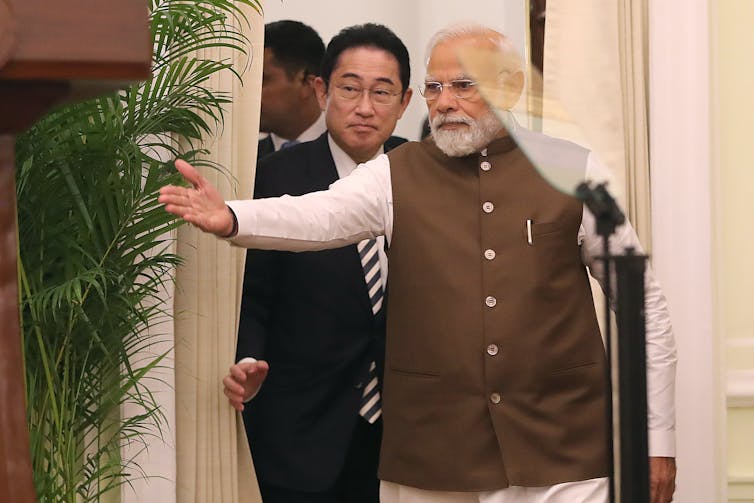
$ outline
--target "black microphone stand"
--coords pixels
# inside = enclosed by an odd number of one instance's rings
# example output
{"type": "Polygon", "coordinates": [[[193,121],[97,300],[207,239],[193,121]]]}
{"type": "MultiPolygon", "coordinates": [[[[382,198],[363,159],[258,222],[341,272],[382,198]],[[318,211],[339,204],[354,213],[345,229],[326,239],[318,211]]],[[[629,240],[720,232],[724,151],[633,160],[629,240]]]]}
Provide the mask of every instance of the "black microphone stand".
{"type": "Polygon", "coordinates": [[[597,234],[603,238],[603,254],[600,258],[604,266],[604,278],[607,300],[605,304],[604,325],[608,375],[606,416],[607,415],[609,462],[609,501],[624,503],[649,503],[649,472],[647,420],[646,365],[644,291],[644,274],[647,256],[635,254],[633,248],[627,248],[624,255],[610,255],[609,239],[618,226],[625,222],[625,217],[603,183],[592,187],[589,182],[583,182],[576,189],[576,197],[581,200],[595,217],[597,234]],[[616,316],[617,334],[614,342],[611,326],[610,305],[614,301],[616,316]],[[617,345],[617,386],[613,378],[613,351],[617,345]],[[613,296],[611,273],[614,264],[616,283],[615,300],[613,296]]]}

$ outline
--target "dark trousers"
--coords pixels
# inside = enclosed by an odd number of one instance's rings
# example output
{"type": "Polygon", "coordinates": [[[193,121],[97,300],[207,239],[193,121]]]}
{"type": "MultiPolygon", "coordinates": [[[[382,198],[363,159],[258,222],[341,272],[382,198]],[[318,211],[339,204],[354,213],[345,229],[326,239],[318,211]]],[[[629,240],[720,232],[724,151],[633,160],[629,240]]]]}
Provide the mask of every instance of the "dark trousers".
{"type": "Polygon", "coordinates": [[[319,492],[302,492],[268,484],[259,479],[259,484],[263,503],[379,503],[379,480],[377,476],[378,457],[382,433],[382,421],[381,417],[375,424],[368,424],[363,418],[359,418],[345,461],[343,469],[335,485],[327,490],[319,492]]]}

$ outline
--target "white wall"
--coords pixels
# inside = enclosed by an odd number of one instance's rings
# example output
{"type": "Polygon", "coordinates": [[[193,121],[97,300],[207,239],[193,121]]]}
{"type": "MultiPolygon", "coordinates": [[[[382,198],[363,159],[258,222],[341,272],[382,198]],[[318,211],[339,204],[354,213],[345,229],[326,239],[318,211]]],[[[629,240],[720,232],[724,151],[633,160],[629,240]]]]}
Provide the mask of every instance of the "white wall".
{"type": "Polygon", "coordinates": [[[375,2],[351,2],[340,0],[266,0],[264,7],[265,22],[286,19],[298,20],[310,25],[318,31],[325,44],[341,29],[347,26],[369,22],[384,24],[396,33],[408,48],[411,60],[411,84],[414,90],[414,97],[402,120],[398,123],[395,134],[411,139],[418,139],[426,111],[425,103],[418,91],[418,85],[423,82],[425,50],[426,43],[435,31],[451,22],[471,20],[483,23],[509,36],[522,54],[525,44],[526,31],[525,1],[475,0],[452,2],[441,2],[429,0],[383,0],[375,2]]]}
{"type": "Polygon", "coordinates": [[[678,346],[677,411],[677,453],[678,473],[675,503],[712,503],[724,501],[722,436],[724,404],[718,359],[720,345],[713,330],[712,230],[710,108],[710,44],[708,0],[649,1],[650,41],[650,135],[653,241],[653,265],[668,299],[678,346]]]}
{"type": "Polygon", "coordinates": [[[713,16],[713,39],[716,43],[712,55],[714,68],[713,107],[713,171],[717,178],[715,188],[716,267],[717,319],[716,327],[720,340],[725,342],[725,367],[727,379],[727,463],[728,501],[734,503],[754,502],[754,311],[751,307],[751,288],[754,282],[754,223],[751,218],[754,211],[754,151],[751,147],[751,137],[754,127],[754,67],[751,63],[751,49],[754,45],[754,32],[750,29],[754,19],[754,2],[747,0],[729,0],[715,4],[716,11],[713,16]]]}

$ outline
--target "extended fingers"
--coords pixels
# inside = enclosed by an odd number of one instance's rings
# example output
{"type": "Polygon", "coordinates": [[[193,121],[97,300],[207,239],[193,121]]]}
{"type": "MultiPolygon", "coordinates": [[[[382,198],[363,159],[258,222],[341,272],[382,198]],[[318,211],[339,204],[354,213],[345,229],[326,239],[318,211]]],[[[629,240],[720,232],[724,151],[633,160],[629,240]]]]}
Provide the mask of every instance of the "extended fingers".
{"type": "Polygon", "coordinates": [[[176,159],[175,164],[176,169],[184,176],[184,178],[196,188],[203,186],[207,182],[196,169],[192,165],[185,161],[181,159],[176,159]]]}
{"type": "Polygon", "coordinates": [[[183,195],[185,196],[188,189],[185,187],[174,185],[165,185],[159,189],[160,196],[175,195],[183,195]]]}
{"type": "Polygon", "coordinates": [[[192,206],[189,190],[183,187],[165,186],[160,189],[160,194],[158,201],[163,204],[166,211],[182,218],[191,223],[195,223],[196,218],[193,212],[193,204],[192,206]]]}
{"type": "Polygon", "coordinates": [[[226,387],[223,392],[227,397],[230,404],[233,408],[239,411],[243,411],[244,407],[243,403],[243,399],[242,397],[231,392],[226,387]]]}
{"type": "Polygon", "coordinates": [[[231,366],[229,370],[230,375],[228,377],[233,378],[237,383],[242,383],[246,381],[246,372],[242,365],[237,364],[231,366]]]}
{"type": "Polygon", "coordinates": [[[224,387],[223,392],[228,399],[231,405],[236,409],[240,411],[243,410],[243,402],[244,388],[241,383],[245,381],[245,375],[242,371],[239,379],[238,375],[234,371],[234,367],[231,367],[231,374],[227,375],[223,378],[223,383],[224,387]]]}
{"type": "Polygon", "coordinates": [[[264,360],[260,360],[256,362],[255,366],[255,370],[264,374],[266,374],[269,369],[269,364],[264,360]]]}
{"type": "Polygon", "coordinates": [[[189,205],[189,198],[188,191],[186,188],[169,185],[161,188],[158,200],[161,203],[166,205],[185,206],[189,205]]]}

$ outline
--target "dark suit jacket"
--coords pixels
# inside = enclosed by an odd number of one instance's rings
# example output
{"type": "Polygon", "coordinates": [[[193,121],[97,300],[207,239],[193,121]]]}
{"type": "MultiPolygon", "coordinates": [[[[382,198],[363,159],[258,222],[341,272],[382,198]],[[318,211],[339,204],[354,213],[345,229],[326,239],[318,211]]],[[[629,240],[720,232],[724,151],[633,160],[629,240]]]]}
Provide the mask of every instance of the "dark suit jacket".
{"type": "MultiPolygon", "coordinates": [[[[249,356],[269,361],[270,371],[258,395],[245,406],[244,419],[258,477],[267,483],[299,491],[319,491],[331,486],[342,469],[346,452],[356,424],[362,394],[370,362],[376,361],[381,376],[384,359],[385,310],[376,318],[372,313],[360,260],[355,244],[338,249],[299,253],[248,249],[237,351],[237,359],[249,356]]],[[[299,195],[328,188],[338,177],[327,139],[327,133],[317,139],[291,147],[262,159],[257,168],[254,198],[264,198],[286,194],[299,195]]],[[[386,149],[406,141],[392,137],[385,145],[386,149]]]]}
{"type": "Polygon", "coordinates": [[[275,151],[273,142],[270,136],[268,136],[258,141],[258,146],[257,159],[258,161],[270,154],[274,153],[275,151]]]}

